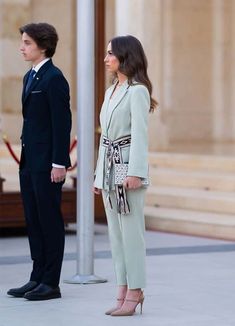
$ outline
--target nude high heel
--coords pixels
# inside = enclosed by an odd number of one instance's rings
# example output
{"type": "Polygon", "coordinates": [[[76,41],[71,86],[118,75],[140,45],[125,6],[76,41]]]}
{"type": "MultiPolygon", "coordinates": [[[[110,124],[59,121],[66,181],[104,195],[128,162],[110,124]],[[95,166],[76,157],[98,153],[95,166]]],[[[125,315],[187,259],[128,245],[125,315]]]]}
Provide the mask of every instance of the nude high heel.
{"type": "Polygon", "coordinates": [[[140,303],[140,314],[142,314],[143,308],[144,296],[142,291],[141,291],[138,299],[137,300],[131,299],[125,299],[124,302],[132,302],[134,303],[132,308],[127,310],[128,309],[123,308],[123,306],[119,309],[111,313],[111,316],[132,316],[135,312],[136,308],[140,303]]]}
{"type": "Polygon", "coordinates": [[[117,310],[119,310],[123,304],[125,299],[126,298],[117,298],[117,306],[113,308],[112,308],[105,312],[106,315],[110,315],[117,310]]]}

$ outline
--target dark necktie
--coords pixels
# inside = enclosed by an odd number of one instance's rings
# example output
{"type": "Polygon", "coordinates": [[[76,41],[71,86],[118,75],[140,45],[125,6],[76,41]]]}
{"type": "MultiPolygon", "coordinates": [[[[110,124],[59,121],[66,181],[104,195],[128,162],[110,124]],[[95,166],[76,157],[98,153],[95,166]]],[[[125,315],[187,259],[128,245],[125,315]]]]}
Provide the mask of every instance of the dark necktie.
{"type": "Polygon", "coordinates": [[[30,72],[27,82],[25,90],[27,92],[31,84],[36,73],[36,72],[33,68],[30,72]]]}

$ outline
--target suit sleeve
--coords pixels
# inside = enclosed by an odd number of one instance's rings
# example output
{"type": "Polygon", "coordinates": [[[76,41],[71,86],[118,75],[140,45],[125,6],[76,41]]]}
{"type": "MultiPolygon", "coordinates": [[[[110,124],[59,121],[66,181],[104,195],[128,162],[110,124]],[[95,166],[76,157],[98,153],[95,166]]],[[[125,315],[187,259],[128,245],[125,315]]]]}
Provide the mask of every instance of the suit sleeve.
{"type": "Polygon", "coordinates": [[[137,176],[145,179],[148,175],[148,117],[150,105],[150,98],[149,93],[146,87],[142,85],[137,85],[132,87],[131,102],[131,142],[129,160],[128,176],[137,176]]]}
{"type": "Polygon", "coordinates": [[[69,86],[66,80],[63,75],[58,74],[53,77],[50,81],[48,88],[48,93],[50,112],[51,116],[52,132],[52,162],[59,165],[63,165],[67,167],[70,165],[69,155],[70,141],[71,122],[70,99],[69,90],[69,86]]]}

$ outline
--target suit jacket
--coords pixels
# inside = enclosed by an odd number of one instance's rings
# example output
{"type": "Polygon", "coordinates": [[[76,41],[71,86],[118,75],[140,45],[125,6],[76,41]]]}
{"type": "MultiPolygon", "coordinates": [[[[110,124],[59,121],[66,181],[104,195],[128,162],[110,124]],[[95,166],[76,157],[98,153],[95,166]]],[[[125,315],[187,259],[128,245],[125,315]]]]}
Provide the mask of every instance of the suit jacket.
{"type": "Polygon", "coordinates": [[[35,76],[29,88],[26,93],[25,88],[30,71],[24,76],[23,83],[22,101],[23,121],[22,136],[21,134],[22,148],[20,166],[21,169],[26,161],[28,169],[33,172],[51,171],[52,167],[52,163],[63,165],[68,168],[71,165],[69,155],[70,142],[71,120],[69,85],[62,73],[58,68],[53,65],[52,60],[49,60],[41,67],[35,76]]]}
{"type": "MultiPolygon", "coordinates": [[[[107,162],[106,157],[107,148],[102,145],[103,135],[113,141],[124,136],[131,135],[131,143],[130,147],[121,148],[123,163],[129,163],[128,172],[128,176],[137,176],[145,179],[148,175],[148,116],[150,105],[150,96],[147,88],[143,85],[135,83],[134,85],[129,86],[127,80],[115,93],[111,100],[110,97],[114,89],[115,85],[108,88],[105,94],[105,98],[101,110],[100,117],[100,121],[102,133],[100,139],[99,151],[96,169],[94,186],[100,189],[108,189],[104,181],[107,162]]],[[[113,168],[111,171],[112,184],[111,189],[114,189],[114,185],[113,168]]]]}

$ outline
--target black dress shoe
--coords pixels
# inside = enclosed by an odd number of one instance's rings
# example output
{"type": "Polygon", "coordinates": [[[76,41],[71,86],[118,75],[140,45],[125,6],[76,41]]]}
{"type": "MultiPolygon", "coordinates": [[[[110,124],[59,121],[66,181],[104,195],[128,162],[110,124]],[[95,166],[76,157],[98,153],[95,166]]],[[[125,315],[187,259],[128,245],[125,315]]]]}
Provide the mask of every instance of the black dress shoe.
{"type": "Polygon", "coordinates": [[[52,299],[61,298],[60,288],[58,287],[56,287],[54,288],[45,284],[41,283],[36,288],[29,292],[25,293],[24,298],[30,300],[34,301],[39,300],[48,300],[52,299]]]}
{"type": "Polygon", "coordinates": [[[21,287],[17,288],[13,288],[8,291],[7,294],[15,297],[22,297],[26,294],[24,293],[31,291],[38,286],[38,283],[34,281],[30,281],[21,287]]]}

